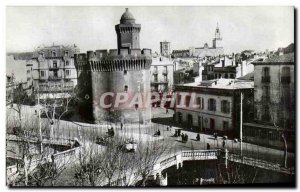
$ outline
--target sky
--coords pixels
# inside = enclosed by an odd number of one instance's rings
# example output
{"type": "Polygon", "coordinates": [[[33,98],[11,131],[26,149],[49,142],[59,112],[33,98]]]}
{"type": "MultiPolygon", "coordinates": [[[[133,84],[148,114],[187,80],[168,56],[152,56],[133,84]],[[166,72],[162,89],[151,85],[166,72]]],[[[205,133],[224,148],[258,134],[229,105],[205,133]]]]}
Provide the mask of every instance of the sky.
{"type": "MultiPolygon", "coordinates": [[[[153,52],[155,51],[159,52],[159,42],[164,40],[171,42],[171,49],[187,49],[190,47],[201,47],[206,43],[211,46],[217,24],[218,23],[223,41],[223,46],[226,53],[238,52],[248,49],[260,51],[264,51],[265,49],[274,50],[280,47],[285,47],[294,41],[294,8],[274,6],[265,7],[261,6],[257,7],[253,6],[245,7],[217,7],[194,6],[188,7],[147,6],[140,7],[136,6],[134,7],[128,7],[130,11],[136,19],[136,23],[141,24],[140,43],[140,48],[151,48],[153,52]]],[[[126,7],[120,6],[114,7],[96,6],[84,7],[80,6],[74,7],[63,6],[59,7],[53,7],[39,6],[35,7],[9,6],[6,9],[6,52],[19,52],[32,51],[37,47],[41,45],[48,45],[57,44],[71,45],[75,44],[79,47],[81,52],[85,52],[89,50],[106,49],[117,49],[117,40],[114,26],[120,22],[120,17],[124,12],[126,7]]]]}

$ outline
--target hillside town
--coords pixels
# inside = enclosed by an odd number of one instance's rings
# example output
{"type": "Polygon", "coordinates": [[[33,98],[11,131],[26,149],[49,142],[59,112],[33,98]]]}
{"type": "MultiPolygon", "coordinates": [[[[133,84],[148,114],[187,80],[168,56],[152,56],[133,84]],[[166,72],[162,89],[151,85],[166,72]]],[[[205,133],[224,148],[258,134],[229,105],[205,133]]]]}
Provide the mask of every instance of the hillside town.
{"type": "Polygon", "coordinates": [[[129,7],[120,14],[120,23],[110,23],[116,34],[117,46],[114,50],[99,46],[99,50],[82,51],[79,43],[39,45],[28,52],[6,52],[6,184],[11,187],[50,187],[63,186],[100,187],[121,186],[125,187],[184,186],[248,185],[255,184],[295,186],[295,123],[295,46],[293,42],[277,49],[255,50],[250,49],[228,53],[224,40],[231,35],[222,33],[222,24],[216,22],[207,43],[198,46],[180,50],[172,49],[172,39],[155,39],[157,45],[161,49],[144,48],[140,32],[147,23],[138,23],[139,19],[129,7]]]}

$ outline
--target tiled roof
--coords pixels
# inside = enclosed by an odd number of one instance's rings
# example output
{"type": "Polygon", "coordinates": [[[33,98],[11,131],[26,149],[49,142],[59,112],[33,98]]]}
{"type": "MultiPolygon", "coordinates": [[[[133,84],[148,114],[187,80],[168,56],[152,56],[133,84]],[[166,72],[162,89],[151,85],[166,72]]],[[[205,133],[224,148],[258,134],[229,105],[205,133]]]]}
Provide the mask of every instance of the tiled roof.
{"type": "Polygon", "coordinates": [[[267,59],[261,62],[257,62],[260,63],[274,63],[289,62],[294,62],[295,56],[294,58],[294,53],[287,53],[289,54],[285,54],[280,56],[274,56],[267,59]]]}

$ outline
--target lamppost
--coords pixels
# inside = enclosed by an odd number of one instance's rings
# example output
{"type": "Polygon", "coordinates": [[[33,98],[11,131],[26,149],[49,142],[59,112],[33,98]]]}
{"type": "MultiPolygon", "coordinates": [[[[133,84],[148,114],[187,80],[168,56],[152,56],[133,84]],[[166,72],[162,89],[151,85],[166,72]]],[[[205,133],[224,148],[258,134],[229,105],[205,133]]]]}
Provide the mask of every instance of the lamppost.
{"type": "MultiPolygon", "coordinates": [[[[139,102],[137,106],[138,106],[138,117],[139,131],[139,140],[141,140],[141,136],[140,121],[140,109],[139,102]]],[[[142,82],[138,81],[138,85],[137,90],[138,88],[138,93],[141,94],[141,83],[142,82]]]]}

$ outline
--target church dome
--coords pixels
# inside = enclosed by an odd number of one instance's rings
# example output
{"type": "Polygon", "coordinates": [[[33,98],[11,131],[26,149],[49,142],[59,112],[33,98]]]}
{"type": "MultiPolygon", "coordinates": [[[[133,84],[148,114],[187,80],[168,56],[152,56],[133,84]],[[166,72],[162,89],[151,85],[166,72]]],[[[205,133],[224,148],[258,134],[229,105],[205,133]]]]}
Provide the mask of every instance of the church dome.
{"type": "Polygon", "coordinates": [[[135,19],[131,12],[130,13],[127,7],[126,10],[121,17],[120,23],[123,24],[133,24],[135,23],[135,19]]]}

